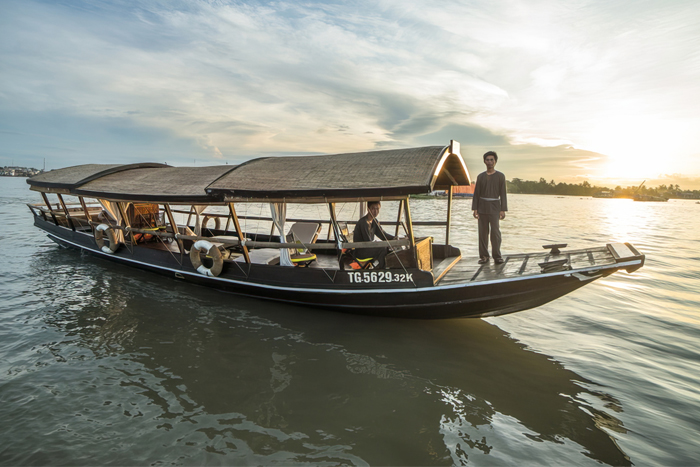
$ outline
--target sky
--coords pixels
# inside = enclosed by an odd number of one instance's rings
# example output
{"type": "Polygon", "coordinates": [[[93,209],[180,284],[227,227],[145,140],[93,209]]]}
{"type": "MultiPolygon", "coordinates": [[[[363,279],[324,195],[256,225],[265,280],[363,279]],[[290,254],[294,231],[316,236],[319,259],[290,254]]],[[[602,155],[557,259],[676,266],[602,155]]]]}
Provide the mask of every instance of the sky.
{"type": "Polygon", "coordinates": [[[606,186],[671,183],[700,190],[700,4],[697,0],[443,1],[402,0],[314,2],[159,1],[68,1],[0,0],[0,164],[52,169],[86,163],[166,162],[174,166],[232,164],[262,156],[327,154],[447,144],[457,139],[473,177],[484,168],[481,155],[489,149],[499,152],[498,167],[509,178],[576,183],[586,180],[606,186]]]}

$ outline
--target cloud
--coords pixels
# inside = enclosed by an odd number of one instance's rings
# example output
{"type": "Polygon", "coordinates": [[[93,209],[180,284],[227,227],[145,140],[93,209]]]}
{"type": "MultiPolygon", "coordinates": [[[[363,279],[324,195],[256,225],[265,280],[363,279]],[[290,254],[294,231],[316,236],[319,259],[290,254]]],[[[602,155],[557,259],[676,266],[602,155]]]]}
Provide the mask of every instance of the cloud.
{"type": "Polygon", "coordinates": [[[44,154],[49,146],[63,148],[62,137],[83,142],[71,145],[71,160],[88,160],[100,144],[131,149],[128,154],[172,154],[173,162],[199,159],[240,161],[263,154],[324,153],[431,144],[446,144],[454,138],[477,151],[493,145],[531,163],[518,166],[524,171],[602,173],[602,165],[615,159],[624,164],[643,156],[650,166],[659,150],[672,150],[676,156],[661,171],[700,173],[697,106],[700,102],[700,40],[695,30],[696,2],[585,2],[573,3],[454,2],[437,7],[427,2],[291,2],[257,3],[195,1],[179,3],[144,0],[137,2],[76,1],[68,3],[6,0],[0,24],[0,105],[4,110],[1,130],[42,134],[42,145],[0,132],[0,154],[44,154]],[[61,118],[69,122],[90,122],[101,130],[90,133],[72,125],[62,133],[53,130],[61,118]]]}
{"type": "Polygon", "coordinates": [[[20,131],[9,132],[2,136],[2,156],[3,160],[14,159],[17,164],[42,168],[44,157],[48,169],[87,163],[128,163],[145,161],[164,162],[181,165],[185,163],[191,164],[194,159],[209,159],[213,153],[212,149],[188,138],[182,138],[167,129],[142,126],[127,118],[107,116],[92,116],[88,117],[65,114],[61,112],[11,111],[0,109],[0,128],[33,128],[31,133],[20,131]]]}
{"type": "Polygon", "coordinates": [[[659,177],[646,181],[650,186],[667,185],[671,184],[678,185],[683,189],[700,190],[700,177],[690,177],[679,174],[664,174],[659,177]]]}
{"type": "Polygon", "coordinates": [[[505,135],[496,134],[487,129],[472,125],[462,125],[451,123],[435,131],[415,138],[416,142],[421,145],[433,145],[448,142],[452,139],[459,141],[461,144],[471,146],[504,146],[509,145],[509,141],[505,135]]]}

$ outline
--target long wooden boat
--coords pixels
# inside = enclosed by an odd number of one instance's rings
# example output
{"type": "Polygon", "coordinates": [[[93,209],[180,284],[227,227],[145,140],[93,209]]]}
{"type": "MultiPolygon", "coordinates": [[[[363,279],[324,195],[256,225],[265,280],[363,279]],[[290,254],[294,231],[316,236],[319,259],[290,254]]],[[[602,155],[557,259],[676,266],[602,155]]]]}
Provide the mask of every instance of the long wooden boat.
{"type": "Polygon", "coordinates": [[[90,164],[55,170],[27,179],[32,189],[42,194],[43,203],[29,204],[36,226],[45,231],[52,241],[108,260],[241,295],[353,313],[412,318],[441,318],[494,316],[537,307],[621,269],[631,272],[643,266],[645,257],[629,243],[606,244],[601,247],[561,251],[565,245],[548,245],[540,252],[506,255],[504,264],[477,264],[477,258],[463,258],[459,249],[449,245],[453,187],[472,183],[457,141],[451,145],[321,156],[258,158],[237,166],[175,167],[154,163],[119,165],[90,164]],[[383,222],[384,227],[392,226],[404,238],[382,242],[352,242],[347,233],[358,218],[339,220],[335,206],[351,202],[361,209],[371,200],[392,201],[399,206],[395,222],[383,222]],[[447,190],[447,217],[444,222],[412,220],[409,196],[428,193],[434,190],[447,190]],[[386,269],[372,269],[369,262],[361,266],[351,258],[355,248],[391,246],[386,269]],[[321,219],[286,219],[286,206],[317,204],[327,214],[321,219]],[[415,237],[415,226],[444,229],[445,244],[433,243],[433,237],[415,237]],[[269,205],[270,216],[238,216],[237,207],[269,205]],[[262,222],[266,231],[242,231],[240,220],[262,222]]]}

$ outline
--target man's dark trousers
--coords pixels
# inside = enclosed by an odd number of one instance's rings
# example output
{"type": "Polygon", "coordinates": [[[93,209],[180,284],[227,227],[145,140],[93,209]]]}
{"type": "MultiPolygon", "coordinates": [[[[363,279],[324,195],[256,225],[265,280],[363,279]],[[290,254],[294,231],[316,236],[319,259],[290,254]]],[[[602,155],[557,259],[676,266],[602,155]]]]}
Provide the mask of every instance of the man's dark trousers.
{"type": "Polygon", "coordinates": [[[489,258],[489,237],[490,235],[491,246],[494,259],[501,259],[501,254],[500,250],[501,242],[501,236],[499,223],[500,221],[500,201],[487,201],[481,200],[481,205],[479,211],[478,225],[479,243],[479,254],[481,258],[489,258]]]}

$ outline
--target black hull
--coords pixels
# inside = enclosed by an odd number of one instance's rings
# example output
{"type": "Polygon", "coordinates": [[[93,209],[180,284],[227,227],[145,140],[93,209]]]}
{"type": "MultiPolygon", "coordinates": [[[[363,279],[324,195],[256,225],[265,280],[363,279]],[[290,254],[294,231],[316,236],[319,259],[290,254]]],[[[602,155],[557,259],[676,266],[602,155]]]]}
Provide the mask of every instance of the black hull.
{"type": "Polygon", "coordinates": [[[597,279],[624,268],[638,268],[636,264],[624,263],[595,268],[595,271],[575,271],[552,273],[493,281],[459,283],[446,286],[434,286],[431,273],[416,269],[405,271],[413,276],[413,283],[369,284],[351,284],[348,278],[352,271],[333,271],[329,273],[321,269],[308,269],[288,268],[258,264],[229,264],[220,277],[210,277],[200,274],[193,268],[188,256],[142,247],[133,247],[130,252],[124,245],[113,255],[98,250],[91,234],[73,231],[36,217],[35,225],[47,232],[52,240],[65,247],[76,248],[104,259],[171,277],[194,284],[207,286],[239,295],[357,314],[391,317],[429,319],[495,316],[524,310],[540,306],[575,290],[597,279]]]}

